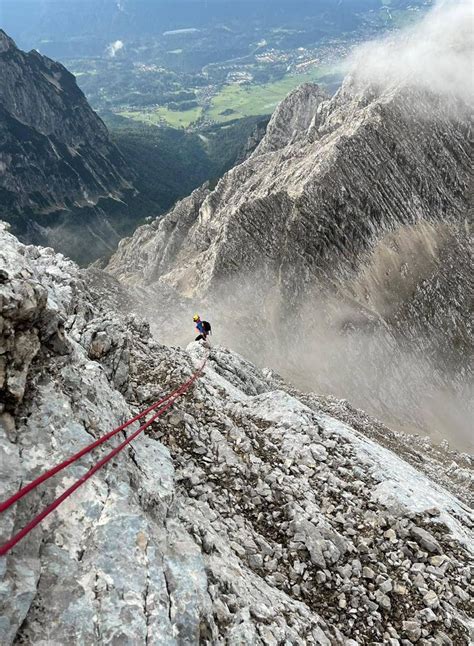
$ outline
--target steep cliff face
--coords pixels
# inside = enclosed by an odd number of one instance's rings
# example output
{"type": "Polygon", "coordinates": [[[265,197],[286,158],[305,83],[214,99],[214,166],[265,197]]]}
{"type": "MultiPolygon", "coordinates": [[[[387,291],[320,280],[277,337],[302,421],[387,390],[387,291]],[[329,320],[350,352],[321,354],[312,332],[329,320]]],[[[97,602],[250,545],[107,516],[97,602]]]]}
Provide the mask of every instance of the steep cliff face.
{"type": "MultiPolygon", "coordinates": [[[[101,200],[117,201],[132,189],[130,174],[119,151],[110,141],[106,127],[90,107],[72,75],[61,65],[33,51],[26,53],[19,50],[8,36],[0,29],[0,216],[12,223],[16,232],[27,235],[31,240],[60,241],[59,247],[75,256],[73,239],[67,245],[67,235],[74,227],[74,218],[79,220],[84,209],[83,237],[94,245],[94,235],[100,233],[100,214],[85,213],[97,206],[101,200]],[[53,233],[58,228],[64,229],[60,235],[53,233]]],[[[107,236],[103,236],[107,248],[107,236]]],[[[109,238],[114,236],[109,229],[109,238]]]]}
{"type": "Polygon", "coordinates": [[[339,92],[328,101],[316,86],[305,85],[290,95],[273,115],[265,137],[251,158],[229,172],[211,193],[204,190],[178,205],[167,217],[137,231],[131,239],[122,242],[108,269],[124,283],[158,289],[167,284],[180,296],[209,309],[220,325],[224,341],[255,359],[275,365],[299,385],[345,396],[393,423],[418,423],[436,430],[458,428],[461,442],[470,436],[466,425],[471,397],[469,358],[472,352],[471,283],[469,279],[472,256],[468,215],[470,171],[469,105],[450,95],[440,95],[403,84],[375,88],[349,77],[339,92]],[[431,398],[443,402],[443,421],[424,418],[425,405],[431,398]]]}
{"type": "MultiPolygon", "coordinates": [[[[384,643],[469,644],[469,562],[472,556],[472,515],[469,511],[473,459],[423,439],[412,440],[390,430],[344,402],[298,393],[269,370],[262,371],[228,349],[212,348],[203,378],[156,424],[90,480],[0,562],[1,644],[73,643],[204,644],[251,645],[285,643],[322,646],[384,643]]],[[[83,271],[50,250],[23,245],[0,226],[0,464],[0,500],[4,500],[20,486],[182,383],[202,360],[205,349],[194,343],[186,351],[167,347],[151,336],[145,323],[119,313],[130,306],[129,295],[113,278],[96,270],[83,271]]],[[[67,469],[1,516],[0,539],[2,543],[95,462],[107,447],[67,469]]]]}

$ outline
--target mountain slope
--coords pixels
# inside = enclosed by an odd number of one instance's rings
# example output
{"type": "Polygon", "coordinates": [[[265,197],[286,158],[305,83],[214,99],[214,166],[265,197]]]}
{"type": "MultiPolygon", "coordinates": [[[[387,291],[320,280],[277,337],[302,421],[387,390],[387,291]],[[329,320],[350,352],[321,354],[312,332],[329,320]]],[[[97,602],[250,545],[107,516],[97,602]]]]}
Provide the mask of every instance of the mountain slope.
{"type": "MultiPolygon", "coordinates": [[[[268,370],[262,371],[229,350],[214,348],[202,378],[147,435],[143,435],[83,487],[0,562],[1,644],[36,643],[53,638],[60,643],[136,642],[154,644],[328,644],[415,643],[469,644],[469,564],[473,542],[467,483],[472,474],[472,458],[423,441],[416,443],[392,433],[392,452],[369,438],[379,432],[377,423],[343,403],[299,394],[268,370]],[[409,451],[424,472],[411,466],[398,456],[409,451]],[[432,468],[438,483],[426,475],[432,468]]],[[[126,290],[101,271],[83,271],[51,250],[22,245],[0,226],[1,377],[0,450],[4,472],[0,482],[2,500],[32,478],[182,383],[204,356],[202,347],[194,343],[186,351],[161,345],[135,317],[123,317],[118,310],[130,306],[126,290]]],[[[93,463],[86,459],[58,475],[51,484],[31,494],[2,518],[0,537],[2,542],[93,463]]]]}
{"type": "Polygon", "coordinates": [[[204,129],[199,134],[162,126],[158,127],[108,113],[103,116],[112,139],[119,148],[136,177],[135,184],[148,206],[146,215],[164,213],[174,206],[178,199],[182,199],[206,181],[216,182],[227,170],[248,157],[256,147],[264,134],[267,119],[259,117],[239,120],[224,126],[215,126],[204,129]]]}
{"type": "MultiPolygon", "coordinates": [[[[94,220],[100,220],[100,214],[95,219],[88,211],[93,210],[102,199],[118,203],[125,194],[133,193],[130,172],[117,148],[111,143],[106,127],[90,107],[72,75],[61,65],[33,51],[29,53],[21,52],[4,32],[0,32],[0,216],[12,223],[16,232],[44,242],[56,241],[54,229],[62,228],[60,248],[77,258],[76,237],[71,234],[84,212],[83,239],[95,248],[99,245],[96,238],[101,235],[107,248],[107,237],[94,220]]],[[[109,228],[108,237],[114,236],[109,228]]]]}
{"type": "Polygon", "coordinates": [[[470,443],[467,424],[472,390],[468,357],[472,355],[471,284],[469,279],[472,256],[468,211],[470,200],[470,107],[462,100],[400,83],[376,88],[349,77],[335,97],[327,101],[317,86],[304,86],[289,96],[273,115],[265,137],[250,159],[230,171],[212,192],[204,190],[178,205],[163,221],[140,228],[132,238],[121,243],[108,270],[128,285],[173,288],[178,297],[191,299],[198,309],[209,308],[222,330],[222,339],[244,353],[257,349],[259,361],[274,364],[297,384],[349,398],[392,423],[410,426],[414,421],[435,433],[452,429],[460,444],[470,443]],[[439,417],[425,414],[431,399],[440,400],[439,417]],[[344,366],[339,358],[342,353],[347,358],[344,366]]]}
{"type": "MultiPolygon", "coordinates": [[[[273,286],[277,275],[279,291],[297,302],[315,278],[358,266],[362,252],[371,251],[384,235],[400,227],[414,225],[421,221],[462,223],[466,211],[470,156],[466,137],[469,127],[468,106],[422,92],[399,90],[377,94],[348,81],[333,100],[324,102],[316,85],[303,95],[299,89],[284,102],[272,121],[273,127],[251,159],[228,173],[205,201],[163,279],[185,293],[204,293],[229,277],[260,274],[269,278],[273,286]],[[295,131],[284,132],[288,105],[295,122],[295,131]],[[275,132],[278,119],[283,121],[282,132],[275,132]],[[298,133],[298,120],[304,125],[298,133]]],[[[109,267],[132,281],[139,275],[126,253],[134,244],[159,245],[160,230],[142,228],[135,242],[125,243],[109,267]]],[[[145,283],[162,259],[158,253],[142,276],[145,283]]]]}

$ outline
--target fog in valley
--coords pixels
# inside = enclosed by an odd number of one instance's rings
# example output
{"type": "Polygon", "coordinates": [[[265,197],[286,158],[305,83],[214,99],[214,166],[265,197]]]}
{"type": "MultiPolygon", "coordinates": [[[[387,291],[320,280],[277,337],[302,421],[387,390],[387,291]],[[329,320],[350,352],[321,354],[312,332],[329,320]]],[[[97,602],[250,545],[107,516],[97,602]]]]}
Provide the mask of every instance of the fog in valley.
{"type": "Polygon", "coordinates": [[[220,299],[184,300],[175,295],[172,302],[163,298],[161,290],[151,291],[139,306],[139,313],[146,317],[156,338],[165,344],[187,346],[195,337],[192,315],[195,311],[212,324],[211,344],[229,348],[240,353],[250,361],[273,371],[299,390],[342,399],[376,417],[393,429],[429,436],[437,442],[446,439],[459,450],[473,450],[472,425],[474,392],[468,368],[468,355],[461,366],[446,360],[442,353],[428,355],[427,349],[433,350],[430,340],[421,335],[415,340],[406,340],[396,335],[376,312],[366,311],[356,303],[336,294],[308,300],[295,316],[284,312],[279,297],[236,282],[220,286],[220,299]]]}

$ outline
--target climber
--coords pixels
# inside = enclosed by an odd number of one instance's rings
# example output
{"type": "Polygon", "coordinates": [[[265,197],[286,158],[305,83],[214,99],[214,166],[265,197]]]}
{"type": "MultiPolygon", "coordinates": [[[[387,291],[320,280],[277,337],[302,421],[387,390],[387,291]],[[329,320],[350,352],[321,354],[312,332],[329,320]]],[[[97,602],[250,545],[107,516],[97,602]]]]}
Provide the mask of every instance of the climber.
{"type": "Polygon", "coordinates": [[[196,329],[199,333],[199,334],[194,341],[199,341],[203,340],[206,344],[207,338],[211,332],[211,325],[206,321],[202,321],[199,315],[197,314],[192,318],[196,324],[196,329]]]}

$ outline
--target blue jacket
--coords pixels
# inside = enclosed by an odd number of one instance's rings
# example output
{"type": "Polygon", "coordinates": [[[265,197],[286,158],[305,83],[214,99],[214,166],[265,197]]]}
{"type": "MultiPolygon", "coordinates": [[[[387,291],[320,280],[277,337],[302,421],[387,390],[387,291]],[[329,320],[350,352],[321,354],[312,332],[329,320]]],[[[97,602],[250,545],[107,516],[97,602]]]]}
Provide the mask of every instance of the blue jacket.
{"type": "Polygon", "coordinates": [[[196,327],[200,334],[206,335],[206,332],[204,328],[203,323],[204,322],[200,321],[196,324],[196,327]]]}

